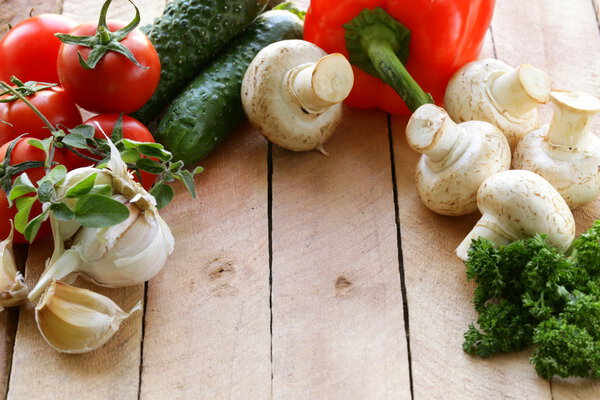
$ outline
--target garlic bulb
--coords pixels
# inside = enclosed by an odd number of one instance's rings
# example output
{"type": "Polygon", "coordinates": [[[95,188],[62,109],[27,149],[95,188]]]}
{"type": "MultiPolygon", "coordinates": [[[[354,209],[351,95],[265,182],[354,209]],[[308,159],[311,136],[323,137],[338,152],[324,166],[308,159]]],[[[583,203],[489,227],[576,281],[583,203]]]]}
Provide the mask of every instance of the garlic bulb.
{"type": "Polygon", "coordinates": [[[24,281],[22,274],[16,269],[16,265],[12,248],[13,232],[11,220],[11,230],[9,236],[4,240],[0,244],[0,312],[6,307],[16,306],[24,302],[27,297],[28,289],[24,281]]]}
{"type": "MultiPolygon", "coordinates": [[[[28,296],[31,301],[37,299],[53,279],[72,280],[77,275],[81,275],[99,285],[111,287],[127,286],[142,283],[153,277],[161,270],[174,247],[174,239],[168,226],[159,214],[154,197],[144,190],[140,184],[134,181],[116,149],[110,144],[112,149],[108,169],[100,170],[110,176],[115,199],[126,205],[129,210],[129,217],[124,221],[111,227],[99,228],[79,227],[73,237],[71,246],[65,250],[63,241],[64,229],[53,229],[55,251],[38,283],[28,296]]],[[[54,223],[62,226],[62,221],[54,223]]]]}
{"type": "Polygon", "coordinates": [[[35,309],[35,320],[43,337],[49,345],[60,352],[76,354],[92,351],[104,345],[117,331],[121,322],[137,311],[142,311],[141,301],[137,303],[129,312],[125,312],[109,298],[89,290],[75,287],[54,280],[44,294],[35,309]]]}

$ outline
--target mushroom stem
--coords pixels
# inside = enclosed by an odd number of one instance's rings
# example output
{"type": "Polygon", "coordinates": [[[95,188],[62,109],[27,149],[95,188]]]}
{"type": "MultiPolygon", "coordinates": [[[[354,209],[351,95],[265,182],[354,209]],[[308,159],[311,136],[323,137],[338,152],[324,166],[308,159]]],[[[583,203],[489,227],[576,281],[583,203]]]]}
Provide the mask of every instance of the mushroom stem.
{"type": "Polygon", "coordinates": [[[468,255],[468,251],[470,248],[472,240],[481,237],[491,240],[497,245],[504,245],[519,239],[514,236],[504,231],[503,231],[494,219],[487,215],[484,215],[476,224],[455,250],[455,254],[462,260],[466,260],[468,255]]]}
{"type": "Polygon", "coordinates": [[[353,85],[353,73],[349,62],[341,53],[334,53],[323,57],[314,63],[308,63],[297,66],[291,69],[288,73],[286,78],[288,89],[306,112],[313,114],[318,114],[335,104],[342,102],[349,94],[353,85]]]}
{"type": "Polygon", "coordinates": [[[415,150],[426,155],[432,162],[440,162],[446,159],[452,158],[451,155],[457,147],[457,143],[462,134],[463,129],[453,122],[446,112],[440,107],[430,104],[425,104],[417,109],[410,119],[406,129],[407,140],[410,146],[415,150]]]}
{"type": "Polygon", "coordinates": [[[539,104],[547,103],[549,101],[550,81],[545,73],[529,64],[523,64],[511,72],[505,73],[501,75],[493,81],[489,90],[491,95],[497,104],[504,110],[512,115],[521,116],[534,109],[539,104]]]}
{"type": "Polygon", "coordinates": [[[551,144],[573,148],[584,147],[586,139],[590,133],[590,126],[593,118],[600,110],[600,100],[588,94],[577,92],[551,92],[550,96],[552,101],[554,114],[551,122],[548,128],[547,137],[551,144]]]}

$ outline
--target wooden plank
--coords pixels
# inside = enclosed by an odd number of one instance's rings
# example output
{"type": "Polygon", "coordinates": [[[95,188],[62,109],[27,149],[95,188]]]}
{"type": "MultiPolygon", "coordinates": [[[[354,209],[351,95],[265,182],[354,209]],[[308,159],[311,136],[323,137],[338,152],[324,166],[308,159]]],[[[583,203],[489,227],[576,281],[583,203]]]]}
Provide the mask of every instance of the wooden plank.
{"type": "MultiPolygon", "coordinates": [[[[80,1],[74,0],[64,0],[62,14],[82,23],[89,21],[97,21],[103,1],[84,0],[80,1]]],[[[141,19],[140,26],[150,23],[157,17],[161,15],[167,0],[136,0],[135,3],[139,10],[141,19]]],[[[113,0],[107,14],[107,19],[119,19],[128,22],[135,16],[135,10],[128,0],[113,0]]]]}
{"type": "MultiPolygon", "coordinates": [[[[76,356],[60,354],[49,347],[38,333],[33,314],[33,305],[21,308],[19,323],[15,344],[8,399],[45,398],[77,399],[84,393],[87,399],[137,399],[139,390],[139,369],[141,358],[142,324],[143,316],[139,312],[122,324],[121,329],[106,346],[94,352],[76,356]]],[[[110,297],[126,310],[144,298],[144,285],[118,289],[99,288],[84,282],[77,281],[77,286],[87,287],[110,297]]],[[[26,279],[32,287],[44,267],[44,261],[51,251],[51,239],[31,247],[30,258],[27,263],[26,279]]],[[[100,4],[92,0],[87,1],[65,1],[63,13],[79,21],[96,19],[100,4]]],[[[164,8],[164,2],[138,2],[144,22],[150,21],[164,8]]],[[[129,2],[116,1],[109,14],[112,18],[133,16],[133,12],[125,7],[129,2]]]]}
{"type": "MultiPolygon", "coordinates": [[[[394,152],[397,170],[402,239],[410,320],[411,349],[415,398],[496,398],[501,395],[508,398],[597,398],[596,383],[587,381],[574,383],[553,382],[552,386],[537,376],[528,362],[529,351],[482,360],[465,355],[461,349],[463,331],[477,317],[471,304],[473,285],[466,282],[463,264],[452,255],[454,249],[478,219],[478,214],[457,218],[442,217],[430,212],[421,204],[414,188],[414,167],[419,155],[409,149],[404,136],[406,118],[394,118],[394,152]]],[[[556,87],[584,90],[597,95],[598,51],[598,30],[589,1],[571,2],[567,8],[560,1],[526,2],[503,0],[496,3],[496,13],[492,22],[493,43],[499,59],[514,65],[527,62],[547,70],[556,87]]],[[[579,231],[583,231],[598,214],[598,202],[575,212],[579,231]]],[[[484,55],[493,55],[488,43],[484,55]]]]}
{"type": "MultiPolygon", "coordinates": [[[[504,61],[513,64],[529,62],[545,70],[551,79],[554,88],[568,90],[580,90],[600,97],[600,82],[599,78],[600,64],[600,35],[597,17],[593,3],[588,0],[571,0],[567,8],[561,0],[529,2],[523,2],[516,0],[504,0],[496,5],[496,13],[493,23],[494,38],[498,57],[504,61]],[[515,24],[514,20],[520,20],[521,24],[515,24]]],[[[553,399],[600,399],[600,383],[587,380],[557,380],[551,384],[553,399]]],[[[578,233],[587,230],[595,219],[600,218],[600,200],[574,211],[578,233]]],[[[600,118],[596,118],[592,128],[596,133],[600,132],[600,118]]],[[[550,119],[550,113],[546,112],[546,118],[550,119]]]]}
{"type": "Polygon", "coordinates": [[[549,385],[537,376],[527,359],[529,352],[500,356],[490,360],[482,360],[465,354],[462,350],[463,334],[476,318],[472,303],[473,285],[467,282],[464,264],[452,254],[455,248],[471,229],[479,215],[452,218],[438,215],[428,210],[420,201],[414,185],[414,169],[419,155],[408,147],[404,133],[407,118],[393,118],[394,153],[396,168],[401,227],[402,247],[410,321],[410,339],[414,392],[415,399],[444,398],[470,399],[497,398],[501,395],[510,398],[551,399],[549,385]]]}
{"type": "Polygon", "coordinates": [[[294,153],[275,147],[273,151],[272,272],[273,353],[273,399],[407,399],[411,398],[407,346],[404,327],[391,170],[386,115],[380,112],[347,109],[342,123],[333,137],[325,146],[330,155],[325,156],[317,152],[294,153]]]}
{"type": "Polygon", "coordinates": [[[46,13],[60,13],[63,0],[0,0],[0,38],[9,30],[9,24],[13,26],[31,15],[38,15],[46,13]]]}
{"type": "MultiPolygon", "coordinates": [[[[56,13],[60,12],[62,0],[52,0],[54,1],[42,0],[33,1],[25,0],[0,0],[0,40],[11,26],[15,25],[30,15],[37,15],[45,13],[56,13]]],[[[12,362],[12,356],[19,312],[18,309],[8,309],[0,313],[0,398],[5,398],[8,387],[9,375],[12,362]]],[[[27,250],[26,246],[15,246],[14,247],[16,256],[24,255],[18,264],[24,266],[27,250]]]]}
{"type": "Polygon", "coordinates": [[[176,187],[178,194],[162,213],[173,230],[175,241],[175,251],[164,270],[149,283],[144,345],[141,399],[269,399],[271,386],[270,346],[269,263],[267,205],[267,143],[245,125],[201,163],[206,169],[196,180],[199,198],[192,201],[182,187],[176,187]]]}
{"type": "MultiPolygon", "coordinates": [[[[7,400],[46,399],[79,399],[84,395],[86,399],[123,399],[136,400],[138,396],[140,353],[140,345],[142,337],[142,315],[138,312],[122,323],[121,328],[105,346],[93,352],[77,355],[69,355],[57,352],[48,345],[39,333],[34,318],[33,305],[29,303],[21,308],[15,346],[7,400]]],[[[117,289],[101,288],[78,279],[74,286],[86,287],[111,298],[125,310],[130,310],[143,296],[143,285],[117,289]]],[[[39,243],[32,245],[26,267],[26,280],[29,287],[33,287],[44,268],[44,262],[51,253],[52,247],[52,239],[48,237],[39,243]]]]}

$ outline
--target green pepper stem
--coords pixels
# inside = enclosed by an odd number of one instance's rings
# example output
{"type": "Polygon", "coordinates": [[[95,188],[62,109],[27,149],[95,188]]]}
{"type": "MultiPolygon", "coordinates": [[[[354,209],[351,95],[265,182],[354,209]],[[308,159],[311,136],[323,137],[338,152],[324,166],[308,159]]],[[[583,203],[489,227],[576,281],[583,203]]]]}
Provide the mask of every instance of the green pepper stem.
{"type": "Polygon", "coordinates": [[[433,103],[432,97],[422,89],[406,69],[393,50],[388,43],[377,41],[368,43],[367,52],[375,68],[383,81],[393,88],[401,97],[412,113],[419,107],[424,104],[433,103]]]}
{"type": "Polygon", "coordinates": [[[383,8],[377,7],[373,9],[365,9],[348,23],[344,24],[347,49],[349,53],[351,63],[366,72],[379,78],[394,89],[404,101],[408,108],[413,112],[421,105],[434,102],[432,97],[421,88],[408,72],[403,64],[409,56],[410,30],[392,17],[383,8]]]}

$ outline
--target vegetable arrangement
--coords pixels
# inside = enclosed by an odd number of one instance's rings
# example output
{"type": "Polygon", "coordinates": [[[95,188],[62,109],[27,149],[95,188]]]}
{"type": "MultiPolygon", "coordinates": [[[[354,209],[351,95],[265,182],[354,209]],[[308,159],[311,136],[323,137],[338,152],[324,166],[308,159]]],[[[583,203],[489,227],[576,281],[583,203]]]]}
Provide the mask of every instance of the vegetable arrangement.
{"type": "MultiPolygon", "coordinates": [[[[137,27],[141,16],[135,4],[135,16],[129,24],[105,19],[111,0],[105,0],[97,23],[87,23],[59,30],[49,29],[42,34],[54,45],[57,38],[63,42],[51,52],[49,64],[55,64],[56,76],[50,83],[24,82],[11,75],[12,86],[0,80],[0,114],[4,144],[0,149],[2,194],[0,204],[8,225],[0,227],[7,238],[0,246],[3,261],[0,273],[0,307],[16,306],[26,301],[36,302],[36,321],[43,338],[60,352],[77,353],[91,351],[103,345],[117,330],[120,322],[141,308],[139,304],[126,313],[108,298],[71,285],[79,275],[101,286],[116,287],[140,284],[150,279],[160,271],[174,248],[174,237],[157,210],[173,199],[173,190],[168,183],[179,179],[195,197],[194,176],[203,169],[184,170],[184,162],[195,163],[209,153],[242,119],[241,91],[242,77],[252,59],[263,47],[280,40],[302,37],[302,21],[290,11],[263,11],[263,6],[254,1],[208,1],[201,5],[185,0],[170,2],[164,14],[148,30],[157,47],[137,27]],[[30,241],[51,230],[54,242],[54,251],[36,285],[30,291],[16,268],[11,248],[13,241],[30,241]],[[145,116],[165,107],[192,75],[199,74],[178,96],[168,108],[158,127],[157,137],[172,148],[172,153],[157,142],[144,124],[129,115],[144,106],[136,115],[145,116]],[[197,22],[199,15],[213,32],[192,37],[181,32],[197,22]],[[100,114],[82,122],[78,106],[100,114]],[[219,56],[201,70],[199,65],[207,62],[221,49],[219,56]],[[201,132],[194,131],[196,126],[206,126],[201,132]],[[221,32],[221,24],[232,28],[221,32]]],[[[10,42],[11,31],[2,41],[10,42]]]]}
{"type": "Polygon", "coordinates": [[[78,353],[94,350],[109,340],[123,320],[142,307],[138,304],[127,313],[106,297],[70,285],[78,275],[103,286],[117,287],[143,283],[160,271],[174,247],[174,238],[158,210],[173,198],[172,180],[181,180],[194,196],[194,176],[202,169],[184,170],[207,156],[246,116],[269,141],[293,151],[321,150],[341,119],[343,101],[358,108],[377,107],[393,113],[413,112],[406,131],[409,145],[422,154],[416,172],[416,188],[427,208],[445,215],[463,215],[479,209],[483,216],[455,252],[466,262],[468,276],[478,283],[474,302],[480,317],[465,335],[465,351],[485,357],[537,344],[532,361],[542,377],[563,376],[600,377],[600,289],[600,223],[576,240],[572,208],[588,203],[600,195],[599,144],[589,130],[590,121],[600,109],[600,101],[580,93],[551,91],[547,74],[527,64],[514,68],[494,59],[468,63],[476,58],[493,9],[493,1],[417,2],[408,6],[385,1],[312,1],[303,31],[302,21],[289,11],[264,11],[261,1],[173,0],[144,34],[138,29],[139,11],[129,24],[105,19],[111,0],[105,0],[98,22],[75,26],[74,22],[41,15],[44,29],[34,32],[32,42],[49,43],[41,67],[21,72],[22,58],[10,59],[11,43],[28,37],[29,20],[17,25],[0,43],[0,79],[3,92],[0,96],[0,186],[1,234],[8,239],[0,243],[0,308],[37,300],[36,321],[45,340],[59,352],[78,353]],[[16,268],[11,248],[13,242],[26,242],[51,230],[55,247],[44,274],[30,292],[16,268]],[[540,128],[536,106],[551,100],[556,108],[552,124],[540,128]],[[83,122],[77,106],[102,114],[83,122]],[[156,142],[144,124],[158,119],[156,142]],[[571,358],[566,349],[578,350],[571,358]]]}

